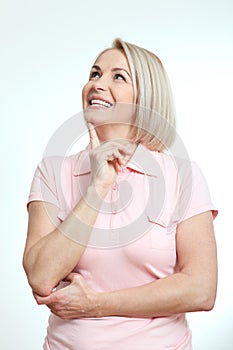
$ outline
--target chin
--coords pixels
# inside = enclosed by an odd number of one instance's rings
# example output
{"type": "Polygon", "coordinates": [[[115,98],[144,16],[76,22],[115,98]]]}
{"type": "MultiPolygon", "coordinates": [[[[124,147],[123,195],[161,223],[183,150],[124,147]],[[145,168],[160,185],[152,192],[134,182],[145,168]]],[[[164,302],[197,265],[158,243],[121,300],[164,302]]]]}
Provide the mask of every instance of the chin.
{"type": "Polygon", "coordinates": [[[84,110],[84,117],[86,122],[97,126],[98,125],[107,124],[116,123],[113,112],[111,109],[97,108],[86,108],[88,109],[84,110]]]}

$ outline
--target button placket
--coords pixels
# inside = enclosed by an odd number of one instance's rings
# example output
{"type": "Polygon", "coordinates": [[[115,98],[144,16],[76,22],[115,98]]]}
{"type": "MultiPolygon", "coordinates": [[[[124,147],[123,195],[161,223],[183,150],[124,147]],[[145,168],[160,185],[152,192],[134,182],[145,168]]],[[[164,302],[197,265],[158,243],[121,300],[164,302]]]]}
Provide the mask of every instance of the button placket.
{"type": "Polygon", "coordinates": [[[111,208],[112,214],[116,214],[118,210],[117,206],[118,192],[118,186],[117,181],[115,181],[112,186],[111,199],[111,208]]]}
{"type": "Polygon", "coordinates": [[[111,243],[118,244],[119,244],[119,230],[114,227],[115,226],[114,223],[115,215],[116,215],[118,211],[117,202],[119,193],[118,192],[118,185],[117,181],[115,181],[112,186],[111,191],[111,212],[112,214],[110,218],[110,225],[109,238],[111,242],[111,243]]]}

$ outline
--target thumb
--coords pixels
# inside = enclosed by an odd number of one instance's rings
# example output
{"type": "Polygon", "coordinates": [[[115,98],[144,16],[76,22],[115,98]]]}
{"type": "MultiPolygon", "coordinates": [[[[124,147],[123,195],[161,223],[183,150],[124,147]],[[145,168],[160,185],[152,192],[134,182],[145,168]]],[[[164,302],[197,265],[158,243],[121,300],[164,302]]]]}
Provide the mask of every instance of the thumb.
{"type": "Polygon", "coordinates": [[[88,123],[88,127],[90,139],[91,149],[93,149],[99,146],[100,144],[98,136],[94,127],[91,123],[88,123]]]}
{"type": "Polygon", "coordinates": [[[72,283],[75,279],[76,278],[79,276],[82,276],[80,274],[73,272],[72,272],[68,275],[67,275],[65,279],[64,280],[64,281],[72,283]]]}

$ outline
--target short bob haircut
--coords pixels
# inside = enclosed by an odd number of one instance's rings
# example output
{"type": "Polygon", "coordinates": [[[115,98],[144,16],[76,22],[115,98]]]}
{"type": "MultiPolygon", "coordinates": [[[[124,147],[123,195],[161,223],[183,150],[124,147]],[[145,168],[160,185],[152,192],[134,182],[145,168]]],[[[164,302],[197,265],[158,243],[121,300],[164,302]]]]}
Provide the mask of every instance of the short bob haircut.
{"type": "Polygon", "coordinates": [[[133,84],[136,108],[136,119],[135,123],[137,130],[134,141],[141,143],[151,150],[158,151],[163,151],[169,149],[175,139],[176,133],[176,125],[175,108],[171,89],[169,79],[162,63],[158,57],[153,53],[143,48],[117,38],[113,42],[112,47],[104,50],[98,55],[97,59],[105,52],[112,49],[117,49],[122,51],[125,55],[129,64],[131,72],[133,84]]]}

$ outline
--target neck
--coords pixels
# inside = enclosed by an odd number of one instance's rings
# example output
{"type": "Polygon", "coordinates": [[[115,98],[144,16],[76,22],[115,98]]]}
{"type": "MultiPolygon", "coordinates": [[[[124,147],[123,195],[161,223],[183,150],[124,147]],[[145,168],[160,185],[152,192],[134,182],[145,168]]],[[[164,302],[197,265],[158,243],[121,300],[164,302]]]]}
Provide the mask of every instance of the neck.
{"type": "Polygon", "coordinates": [[[96,126],[95,129],[99,139],[101,143],[112,140],[112,141],[115,140],[124,142],[134,143],[133,140],[133,136],[132,128],[128,127],[125,125],[121,125],[116,123],[116,124],[96,126]]]}
{"type": "Polygon", "coordinates": [[[129,131],[125,126],[117,126],[116,125],[115,130],[113,125],[111,125],[111,128],[108,128],[107,125],[103,128],[103,126],[95,128],[97,135],[101,144],[102,143],[109,141],[115,141],[118,143],[120,143],[128,148],[131,154],[128,158],[127,163],[130,159],[134,153],[138,145],[139,144],[134,141],[133,142],[133,138],[132,131],[130,134],[129,131]]]}

